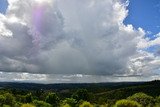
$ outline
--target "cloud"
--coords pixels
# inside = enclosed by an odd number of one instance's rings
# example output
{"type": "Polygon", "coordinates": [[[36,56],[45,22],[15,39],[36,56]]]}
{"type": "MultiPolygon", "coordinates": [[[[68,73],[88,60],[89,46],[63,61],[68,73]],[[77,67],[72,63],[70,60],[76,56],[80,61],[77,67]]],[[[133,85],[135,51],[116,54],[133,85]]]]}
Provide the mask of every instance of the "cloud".
{"type": "Polygon", "coordinates": [[[138,53],[134,58],[131,59],[130,64],[130,71],[134,71],[129,73],[133,74],[137,74],[145,76],[154,75],[159,75],[160,58],[159,56],[156,56],[152,53],[151,53],[144,51],[139,51],[139,55],[138,53]]]}
{"type": "Polygon", "coordinates": [[[131,60],[132,64],[129,64],[133,67],[131,67],[134,73],[137,71],[138,72],[141,74],[146,75],[159,75],[160,73],[160,56],[159,51],[160,47],[159,49],[160,43],[160,33],[159,33],[155,35],[154,34],[154,39],[150,40],[149,38],[142,38],[138,44],[138,47],[139,51],[137,55],[131,60]]]}
{"type": "MultiPolygon", "coordinates": [[[[117,75],[139,74],[141,65],[137,64],[138,63],[136,57],[147,57],[136,50],[150,46],[149,44],[155,45],[159,43],[159,37],[152,41],[144,39],[145,35],[145,31],[140,28],[135,30],[132,25],[124,25],[123,22],[128,15],[128,11],[126,8],[128,5],[128,1],[124,2],[117,0],[103,0],[99,1],[95,0],[44,0],[40,1],[36,0],[8,0],[9,6],[5,15],[0,14],[0,69],[4,72],[19,72],[34,73],[38,75],[41,74],[74,75],[78,74],[87,75],[104,75],[108,76],[117,75]]],[[[148,62],[147,66],[151,65],[148,63],[154,63],[158,62],[159,58],[153,57],[151,62],[148,62]]],[[[157,68],[157,64],[151,64],[156,67],[153,68],[157,68]]],[[[146,73],[151,69],[148,68],[146,73]]]]}
{"type": "Polygon", "coordinates": [[[91,83],[108,82],[117,82],[122,81],[120,82],[131,81],[129,82],[136,81],[146,81],[150,80],[157,79],[160,77],[160,75],[152,76],[120,76],[106,76],[90,75],[86,75],[78,74],[70,75],[62,74],[64,75],[56,74],[36,74],[26,73],[16,72],[18,73],[10,72],[11,73],[5,72],[0,72],[0,81],[9,82],[21,82],[38,83],[42,83],[46,84],[55,83],[91,83]]]}
{"type": "Polygon", "coordinates": [[[160,33],[159,33],[155,35],[154,34],[154,38],[156,39],[150,40],[150,38],[145,38],[145,37],[141,39],[141,40],[138,44],[138,48],[144,49],[142,48],[148,48],[156,45],[160,46],[160,33]]]}

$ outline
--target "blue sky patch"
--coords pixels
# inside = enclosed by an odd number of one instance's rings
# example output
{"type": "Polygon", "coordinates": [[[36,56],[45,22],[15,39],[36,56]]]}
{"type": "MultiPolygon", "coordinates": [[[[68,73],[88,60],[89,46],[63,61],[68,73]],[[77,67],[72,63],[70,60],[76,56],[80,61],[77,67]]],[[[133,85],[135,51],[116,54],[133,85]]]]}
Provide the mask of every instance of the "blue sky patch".
{"type": "Polygon", "coordinates": [[[130,3],[128,7],[129,13],[129,14],[124,22],[126,24],[132,24],[135,28],[139,28],[140,27],[144,29],[146,31],[150,31],[151,33],[147,35],[145,35],[151,38],[152,38],[152,36],[160,32],[160,4],[160,0],[130,0],[130,3]]]}
{"type": "Polygon", "coordinates": [[[0,13],[5,14],[8,4],[7,0],[0,0],[0,13]]]}

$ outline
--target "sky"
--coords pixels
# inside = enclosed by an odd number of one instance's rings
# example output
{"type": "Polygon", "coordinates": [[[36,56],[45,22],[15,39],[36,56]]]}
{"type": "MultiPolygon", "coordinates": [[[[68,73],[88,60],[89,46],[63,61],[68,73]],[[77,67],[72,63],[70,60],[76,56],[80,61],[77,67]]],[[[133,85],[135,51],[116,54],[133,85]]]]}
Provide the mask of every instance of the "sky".
{"type": "Polygon", "coordinates": [[[5,14],[6,10],[8,6],[8,4],[7,0],[0,0],[0,13],[5,14]]]}
{"type": "Polygon", "coordinates": [[[140,27],[144,29],[146,31],[148,31],[152,33],[148,36],[156,35],[155,34],[159,33],[160,25],[160,18],[159,20],[160,12],[160,1],[158,0],[130,0],[130,4],[127,8],[129,9],[129,14],[125,20],[124,23],[127,24],[131,24],[136,28],[140,27]]]}
{"type": "Polygon", "coordinates": [[[160,1],[156,0],[80,0],[0,0],[0,75],[0,81],[14,81],[27,82],[50,83],[69,83],[108,82],[131,81],[148,81],[156,79],[160,79],[160,18],[159,20],[160,12],[160,1]]]}

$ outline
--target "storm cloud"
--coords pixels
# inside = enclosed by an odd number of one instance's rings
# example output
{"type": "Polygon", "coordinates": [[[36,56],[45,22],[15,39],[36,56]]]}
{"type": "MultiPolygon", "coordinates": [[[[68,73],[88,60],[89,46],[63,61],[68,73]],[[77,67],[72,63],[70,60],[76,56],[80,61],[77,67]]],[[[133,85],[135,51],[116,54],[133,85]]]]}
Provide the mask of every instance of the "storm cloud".
{"type": "Polygon", "coordinates": [[[158,45],[158,41],[159,36],[156,37],[157,39],[150,41],[145,38],[145,32],[142,28],[136,29],[131,25],[124,25],[123,22],[127,16],[128,12],[127,7],[130,2],[122,0],[8,0],[9,4],[8,8],[5,15],[1,14],[0,15],[0,70],[3,72],[17,72],[22,73],[22,72],[34,74],[49,74],[72,75],[80,74],[85,75],[104,75],[108,76],[119,75],[129,75],[150,74],[152,70],[158,69],[159,64],[155,61],[160,61],[158,56],[153,56],[148,58],[149,53],[142,52],[142,49],[155,45],[158,45]],[[142,67],[140,63],[144,64],[150,68],[142,67]],[[144,42],[149,45],[144,46],[144,42]],[[139,62],[138,66],[136,64],[139,62]],[[151,67],[149,66],[151,62],[151,67]]]}

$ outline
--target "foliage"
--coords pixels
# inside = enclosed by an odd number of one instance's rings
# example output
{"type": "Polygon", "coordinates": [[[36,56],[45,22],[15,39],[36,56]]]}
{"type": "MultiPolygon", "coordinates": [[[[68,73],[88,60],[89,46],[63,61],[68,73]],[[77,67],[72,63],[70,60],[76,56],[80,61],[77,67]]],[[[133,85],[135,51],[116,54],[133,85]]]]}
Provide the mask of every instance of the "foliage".
{"type": "Polygon", "coordinates": [[[153,107],[151,106],[155,105],[155,101],[154,98],[144,93],[140,93],[142,92],[138,93],[137,93],[127,98],[127,99],[135,101],[141,104],[142,104],[143,107],[149,106],[153,107]]]}
{"type": "Polygon", "coordinates": [[[34,105],[27,103],[28,104],[24,104],[20,107],[36,107],[34,105]]]}
{"type": "Polygon", "coordinates": [[[5,105],[5,104],[1,107],[12,107],[9,105],[5,105]]]}
{"type": "Polygon", "coordinates": [[[91,105],[90,102],[85,101],[78,107],[93,107],[92,103],[91,105]]]}
{"type": "Polygon", "coordinates": [[[45,101],[50,104],[54,106],[58,106],[59,104],[60,99],[59,98],[55,93],[49,93],[46,98],[45,101]]]}
{"type": "Polygon", "coordinates": [[[71,98],[65,98],[67,99],[63,100],[62,104],[63,103],[62,105],[68,105],[72,107],[76,107],[74,106],[78,103],[77,102],[75,99],[71,98]]]}
{"type": "Polygon", "coordinates": [[[31,103],[33,98],[32,99],[32,95],[33,94],[29,93],[25,96],[25,99],[26,103],[31,103]]]}
{"type": "Polygon", "coordinates": [[[52,105],[43,101],[34,100],[33,103],[36,107],[52,107],[52,105]]]}
{"type": "Polygon", "coordinates": [[[129,100],[123,100],[125,99],[121,100],[120,100],[116,102],[115,107],[141,107],[141,106],[138,102],[129,100]]]}
{"type": "Polygon", "coordinates": [[[19,102],[26,103],[26,99],[24,95],[16,95],[16,100],[19,102]]]}
{"type": "MultiPolygon", "coordinates": [[[[44,90],[40,88],[36,90],[21,89],[3,88],[0,89],[0,107],[160,107],[160,82],[155,81],[157,82],[145,83],[139,83],[139,85],[134,85],[138,83],[132,83],[130,87],[127,82],[125,85],[120,85],[123,83],[118,83],[118,85],[113,85],[113,83],[105,85],[106,84],[83,84],[59,85],[57,84],[53,89],[51,88],[44,90]]],[[[42,85],[40,85],[35,86],[38,87],[42,85]]],[[[51,85],[45,85],[46,87],[51,85]]]]}
{"type": "Polygon", "coordinates": [[[0,106],[2,106],[5,102],[5,97],[2,95],[0,95],[0,106]]]}
{"type": "Polygon", "coordinates": [[[60,106],[63,107],[75,107],[73,106],[68,105],[70,104],[65,104],[65,105],[60,106]]]}
{"type": "Polygon", "coordinates": [[[16,102],[14,105],[14,107],[22,107],[20,106],[24,104],[20,102],[16,102]]]}
{"type": "Polygon", "coordinates": [[[160,97],[159,95],[156,99],[156,102],[159,103],[160,103],[160,97]]]}
{"type": "Polygon", "coordinates": [[[10,93],[5,93],[4,95],[5,99],[4,104],[8,105],[13,106],[15,102],[15,97],[10,93]]]}
{"type": "Polygon", "coordinates": [[[85,89],[80,89],[76,91],[72,96],[72,97],[78,101],[81,100],[88,101],[89,99],[89,94],[87,90],[85,89]]]}

